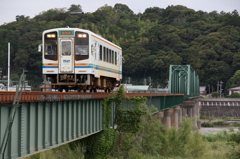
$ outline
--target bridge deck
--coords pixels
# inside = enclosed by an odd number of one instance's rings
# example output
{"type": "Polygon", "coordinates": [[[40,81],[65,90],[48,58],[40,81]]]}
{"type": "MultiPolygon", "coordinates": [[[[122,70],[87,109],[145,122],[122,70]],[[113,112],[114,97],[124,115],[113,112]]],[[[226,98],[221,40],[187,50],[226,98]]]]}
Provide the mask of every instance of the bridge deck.
{"type": "MultiPolygon", "coordinates": [[[[33,92],[29,92],[25,91],[27,92],[22,92],[22,96],[20,102],[34,102],[49,101],[68,100],[75,100],[80,99],[78,100],[87,99],[101,99],[106,98],[110,96],[110,93],[89,93],[69,92],[36,92],[38,91],[33,92]]],[[[129,97],[137,97],[144,96],[142,97],[163,96],[182,96],[185,94],[167,93],[126,93],[126,96],[129,97]]],[[[16,92],[12,91],[0,91],[0,103],[12,103],[16,92]]]]}

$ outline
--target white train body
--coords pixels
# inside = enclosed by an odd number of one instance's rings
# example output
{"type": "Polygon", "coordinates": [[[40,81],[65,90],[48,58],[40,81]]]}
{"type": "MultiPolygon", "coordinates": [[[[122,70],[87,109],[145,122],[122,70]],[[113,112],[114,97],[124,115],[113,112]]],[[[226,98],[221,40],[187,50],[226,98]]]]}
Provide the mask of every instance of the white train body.
{"type": "Polygon", "coordinates": [[[42,55],[43,53],[42,60],[43,62],[42,67],[42,71],[44,78],[45,83],[51,84],[52,88],[61,91],[64,89],[67,91],[70,89],[74,89],[79,91],[83,90],[84,91],[89,90],[94,92],[98,89],[104,89],[105,91],[109,91],[113,89],[119,83],[122,78],[122,48],[112,43],[98,35],[88,30],[81,29],[77,28],[56,28],[44,31],[42,37],[42,55]]]}

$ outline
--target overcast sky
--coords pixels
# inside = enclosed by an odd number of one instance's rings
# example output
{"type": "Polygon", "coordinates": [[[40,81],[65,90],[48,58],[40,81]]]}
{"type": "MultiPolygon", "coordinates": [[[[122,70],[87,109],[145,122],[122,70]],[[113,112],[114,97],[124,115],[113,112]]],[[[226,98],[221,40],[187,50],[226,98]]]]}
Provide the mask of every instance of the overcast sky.
{"type": "Polygon", "coordinates": [[[169,5],[182,5],[195,10],[196,11],[200,10],[210,12],[215,10],[219,13],[222,11],[227,12],[231,12],[236,9],[240,13],[240,0],[0,0],[0,25],[14,21],[16,16],[19,15],[29,16],[32,18],[37,15],[43,11],[46,11],[53,8],[69,8],[73,4],[81,4],[83,12],[94,12],[100,7],[104,6],[106,4],[113,7],[116,3],[120,3],[125,4],[135,13],[144,12],[146,8],[153,7],[165,8],[169,5]]]}

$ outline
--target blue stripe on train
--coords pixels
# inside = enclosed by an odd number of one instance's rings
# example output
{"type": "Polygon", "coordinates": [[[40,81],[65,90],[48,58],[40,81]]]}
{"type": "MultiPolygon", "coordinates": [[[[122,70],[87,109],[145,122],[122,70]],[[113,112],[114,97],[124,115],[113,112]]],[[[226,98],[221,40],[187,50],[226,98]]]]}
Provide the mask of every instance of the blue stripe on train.
{"type": "MultiPolygon", "coordinates": [[[[90,66],[75,66],[75,68],[93,68],[99,70],[110,72],[114,73],[118,73],[119,75],[119,71],[115,70],[111,70],[110,68],[105,68],[90,66]]],[[[60,68],[57,66],[42,66],[42,68],[60,68]]],[[[120,74],[122,74],[121,72],[120,74]]]]}

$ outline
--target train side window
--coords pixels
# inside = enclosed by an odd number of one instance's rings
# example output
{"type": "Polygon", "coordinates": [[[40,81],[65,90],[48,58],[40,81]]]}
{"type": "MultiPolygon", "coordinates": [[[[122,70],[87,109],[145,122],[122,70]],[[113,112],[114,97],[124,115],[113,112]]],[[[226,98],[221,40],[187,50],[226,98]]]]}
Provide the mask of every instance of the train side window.
{"type": "Polygon", "coordinates": [[[113,49],[111,55],[112,53],[112,59],[111,63],[114,64],[114,52],[113,49]]]}
{"type": "Polygon", "coordinates": [[[115,52],[115,65],[117,65],[117,52],[115,52]]]}
{"type": "Polygon", "coordinates": [[[111,63],[111,49],[109,49],[108,56],[108,62],[111,63]]]}
{"type": "Polygon", "coordinates": [[[108,62],[108,48],[105,49],[105,55],[104,53],[105,58],[105,62],[108,62]]]}
{"type": "Polygon", "coordinates": [[[102,45],[100,45],[100,60],[102,61],[103,60],[102,57],[103,56],[102,53],[103,53],[102,50],[102,45]]]}
{"type": "Polygon", "coordinates": [[[103,51],[103,61],[105,61],[106,55],[105,56],[106,52],[106,48],[104,46],[103,51]]]}
{"type": "Polygon", "coordinates": [[[89,35],[86,33],[77,31],[75,34],[75,60],[81,60],[88,59],[89,57],[89,35]]]}

